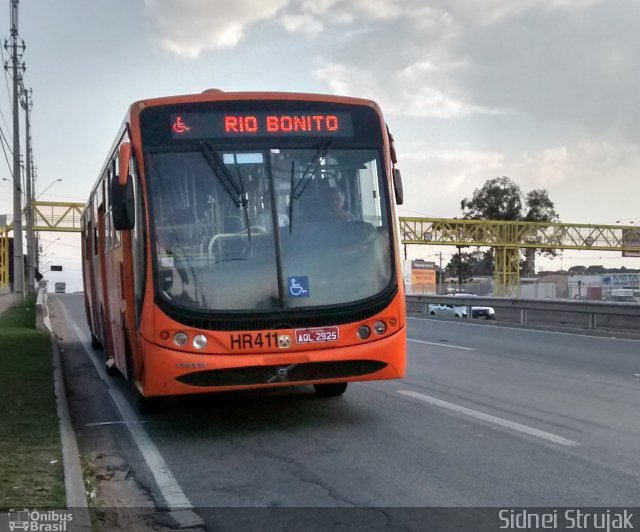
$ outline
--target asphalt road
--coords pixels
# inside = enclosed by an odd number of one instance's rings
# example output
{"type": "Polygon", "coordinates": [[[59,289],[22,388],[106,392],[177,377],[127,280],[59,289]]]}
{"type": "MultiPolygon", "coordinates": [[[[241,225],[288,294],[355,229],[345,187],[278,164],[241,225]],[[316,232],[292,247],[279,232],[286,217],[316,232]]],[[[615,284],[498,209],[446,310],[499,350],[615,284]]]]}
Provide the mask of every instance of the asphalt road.
{"type": "MultiPolygon", "coordinates": [[[[62,337],[63,365],[81,450],[88,453],[101,445],[115,446],[160,506],[164,503],[162,490],[127,427],[133,426],[151,441],[181,491],[212,530],[238,529],[238,521],[264,525],[267,517],[258,510],[229,511],[223,508],[363,508],[601,506],[640,506],[640,457],[637,449],[640,433],[640,341],[500,327],[488,323],[450,322],[434,319],[409,319],[408,370],[405,380],[351,384],[343,398],[318,399],[310,386],[272,392],[226,394],[172,401],[162,413],[118,425],[121,413],[109,403],[111,387],[131,400],[122,378],[100,380],[90,356],[102,365],[102,352],[88,352],[82,295],[51,297],[66,313],[54,310],[53,329],[62,337]]],[[[379,518],[367,514],[372,529],[389,523],[389,513],[379,518]]],[[[306,514],[280,514],[279,522],[309,518],[309,509],[306,514]]],[[[395,522],[397,527],[414,530],[413,524],[395,522]]]]}

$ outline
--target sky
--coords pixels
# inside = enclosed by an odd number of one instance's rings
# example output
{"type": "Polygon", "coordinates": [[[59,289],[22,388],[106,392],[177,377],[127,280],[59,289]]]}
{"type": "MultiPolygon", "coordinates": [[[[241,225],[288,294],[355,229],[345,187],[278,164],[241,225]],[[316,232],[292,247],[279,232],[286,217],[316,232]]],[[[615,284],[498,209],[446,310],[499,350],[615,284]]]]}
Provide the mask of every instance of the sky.
{"type": "MultiPolygon", "coordinates": [[[[24,0],[19,3],[19,36],[26,42],[24,86],[33,88],[32,137],[37,178],[36,193],[44,201],[86,201],[128,106],[137,99],[196,92],[215,87],[227,91],[264,90],[341,94],[377,100],[394,135],[405,188],[405,202],[398,215],[451,218],[461,215],[460,201],[493,177],[508,176],[525,192],[546,188],[563,223],[640,224],[640,64],[640,2],[625,0],[217,0],[134,0],[37,2],[24,0]]],[[[53,264],[63,264],[64,272],[45,274],[50,281],[67,280],[69,290],[81,289],[79,234],[42,233],[43,247],[53,264]]],[[[575,264],[640,267],[640,260],[622,259],[619,254],[568,252],[553,261],[539,259],[540,266],[555,270],[575,264]]],[[[11,105],[8,87],[0,87],[0,129],[11,140],[11,105]]],[[[0,181],[0,213],[12,214],[11,183],[0,181]]],[[[0,10],[0,38],[10,37],[10,0],[0,10]]],[[[434,259],[436,248],[412,245],[409,258],[434,259]]],[[[10,178],[11,168],[0,157],[0,178],[10,178]]]]}

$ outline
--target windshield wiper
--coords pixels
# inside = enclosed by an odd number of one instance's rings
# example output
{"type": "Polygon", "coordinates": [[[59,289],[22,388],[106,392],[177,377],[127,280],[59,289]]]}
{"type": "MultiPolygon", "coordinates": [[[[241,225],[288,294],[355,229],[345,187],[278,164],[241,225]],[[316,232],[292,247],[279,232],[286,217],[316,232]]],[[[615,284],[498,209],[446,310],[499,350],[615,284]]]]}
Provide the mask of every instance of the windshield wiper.
{"type": "Polygon", "coordinates": [[[234,203],[237,208],[242,207],[247,229],[248,240],[251,241],[251,235],[248,211],[248,199],[244,187],[242,176],[238,168],[238,172],[239,186],[235,181],[224,162],[210,142],[200,142],[200,149],[206,161],[220,180],[227,193],[234,203]]]}
{"type": "Polygon", "coordinates": [[[321,161],[325,158],[333,143],[333,139],[325,143],[324,145],[320,146],[307,166],[294,188],[294,177],[293,172],[291,178],[292,191],[291,198],[294,199],[299,199],[306,188],[310,180],[306,179],[307,174],[314,175],[320,165],[321,161]],[[313,166],[313,170],[309,171],[313,166]]]}
{"type": "Polygon", "coordinates": [[[288,207],[290,224],[290,231],[293,229],[291,228],[293,217],[293,200],[299,200],[311,180],[306,178],[308,173],[310,178],[318,169],[322,161],[326,156],[333,144],[333,139],[331,139],[318,148],[296,184],[295,179],[294,166],[292,162],[291,175],[291,193],[288,207]]]}

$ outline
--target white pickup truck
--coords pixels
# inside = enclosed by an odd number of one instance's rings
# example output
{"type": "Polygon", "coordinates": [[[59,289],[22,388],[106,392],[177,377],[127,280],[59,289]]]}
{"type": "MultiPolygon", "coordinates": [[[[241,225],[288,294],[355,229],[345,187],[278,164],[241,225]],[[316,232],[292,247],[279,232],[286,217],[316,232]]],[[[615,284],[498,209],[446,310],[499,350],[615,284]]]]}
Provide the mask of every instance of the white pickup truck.
{"type": "MultiPolygon", "coordinates": [[[[467,317],[467,306],[448,304],[428,304],[428,311],[430,315],[445,315],[466,318],[467,317]]],[[[487,320],[495,320],[495,311],[493,307],[485,306],[475,306],[471,306],[471,318],[483,318],[487,320]]],[[[455,293],[445,296],[448,297],[478,297],[474,294],[466,293],[455,293]]]]}

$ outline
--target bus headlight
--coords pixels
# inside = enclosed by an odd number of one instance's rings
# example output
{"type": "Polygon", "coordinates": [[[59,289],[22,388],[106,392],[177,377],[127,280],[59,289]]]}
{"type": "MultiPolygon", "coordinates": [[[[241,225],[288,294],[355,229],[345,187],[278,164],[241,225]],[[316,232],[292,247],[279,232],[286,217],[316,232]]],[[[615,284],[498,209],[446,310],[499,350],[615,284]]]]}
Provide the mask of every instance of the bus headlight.
{"type": "Polygon", "coordinates": [[[206,347],[207,345],[207,338],[204,334],[199,334],[194,337],[193,342],[193,346],[198,349],[202,349],[206,347]]]}
{"type": "Polygon", "coordinates": [[[357,333],[358,337],[363,340],[368,338],[370,336],[371,332],[370,328],[366,325],[363,325],[358,328],[357,333]]]}
{"type": "Polygon", "coordinates": [[[183,346],[187,343],[188,339],[188,335],[182,332],[179,332],[174,335],[173,340],[175,345],[179,346],[183,346]]]}
{"type": "Polygon", "coordinates": [[[375,332],[379,335],[381,335],[385,333],[387,329],[387,324],[383,321],[378,321],[374,323],[373,327],[375,332]]]}

